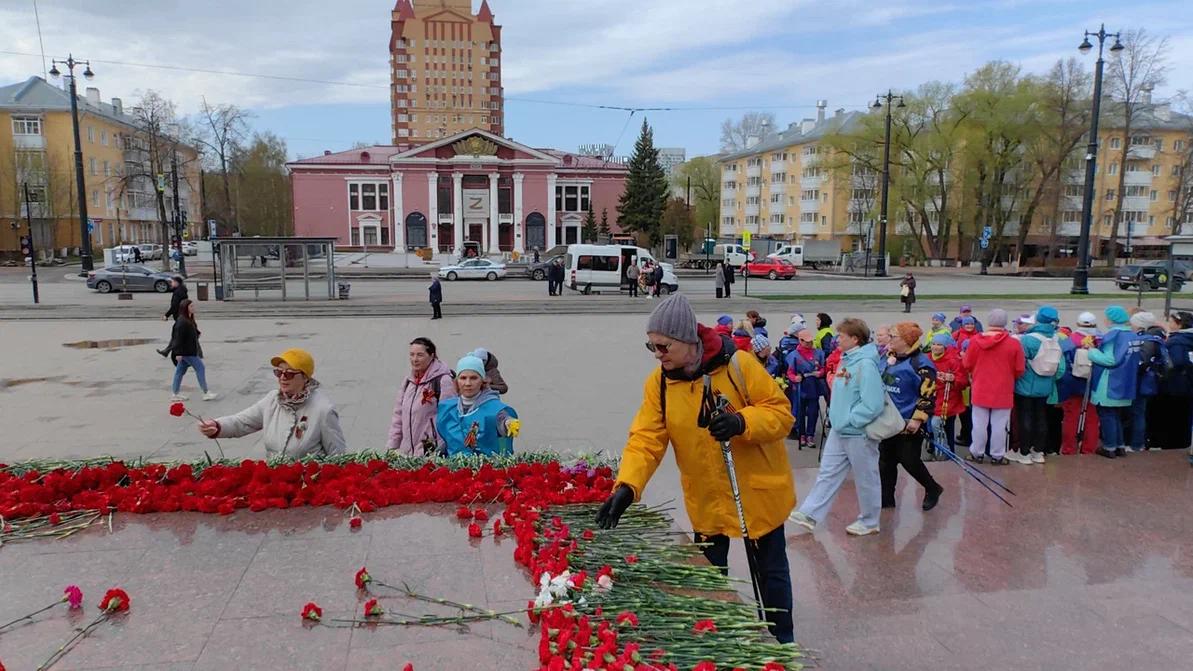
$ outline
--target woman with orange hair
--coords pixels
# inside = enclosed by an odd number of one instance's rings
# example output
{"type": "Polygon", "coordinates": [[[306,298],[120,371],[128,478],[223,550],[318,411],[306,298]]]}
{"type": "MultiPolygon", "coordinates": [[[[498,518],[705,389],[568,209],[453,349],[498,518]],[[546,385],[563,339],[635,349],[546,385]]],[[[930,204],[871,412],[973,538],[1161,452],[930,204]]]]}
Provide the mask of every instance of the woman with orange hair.
{"type": "Polygon", "coordinates": [[[923,330],[913,322],[900,322],[890,329],[889,357],[880,362],[882,379],[890,398],[907,423],[903,432],[881,442],[879,450],[879,468],[882,492],[882,508],[894,507],[899,464],[926,489],[921,508],[926,511],[935,507],[943,489],[932,477],[921,458],[923,435],[935,410],[937,370],[931,359],[918,349],[923,330]]]}

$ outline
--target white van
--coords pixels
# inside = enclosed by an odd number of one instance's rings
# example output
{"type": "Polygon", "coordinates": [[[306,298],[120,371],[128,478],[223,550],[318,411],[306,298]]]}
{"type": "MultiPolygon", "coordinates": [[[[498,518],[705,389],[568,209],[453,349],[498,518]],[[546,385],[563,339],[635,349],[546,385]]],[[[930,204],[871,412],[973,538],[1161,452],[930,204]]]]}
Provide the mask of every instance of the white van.
{"type": "Polygon", "coordinates": [[[565,258],[566,277],[565,285],[574,290],[587,294],[603,289],[619,291],[628,284],[626,271],[632,263],[641,269],[648,262],[654,265],[661,265],[664,271],[660,291],[664,295],[678,291],[679,284],[670,264],[660,264],[647,249],[628,245],[606,245],[574,244],[568,246],[565,258]]]}
{"type": "Polygon", "coordinates": [[[745,265],[749,257],[746,250],[742,245],[731,243],[717,244],[714,248],[712,255],[714,258],[719,259],[731,267],[738,268],[745,265]]]}
{"type": "Polygon", "coordinates": [[[780,245],[774,252],[768,254],[768,258],[778,258],[788,261],[798,267],[803,266],[803,246],[800,244],[785,244],[780,245]]]}

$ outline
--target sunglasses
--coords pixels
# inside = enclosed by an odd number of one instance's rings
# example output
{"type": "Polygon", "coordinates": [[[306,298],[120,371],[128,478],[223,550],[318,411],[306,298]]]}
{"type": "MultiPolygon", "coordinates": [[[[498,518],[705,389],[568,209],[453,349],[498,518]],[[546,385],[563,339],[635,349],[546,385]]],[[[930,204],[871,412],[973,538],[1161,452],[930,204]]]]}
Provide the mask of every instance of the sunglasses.
{"type": "Polygon", "coordinates": [[[293,379],[302,372],[298,370],[285,370],[274,368],[273,373],[276,378],[289,381],[293,379]]]}
{"type": "Polygon", "coordinates": [[[667,354],[671,345],[663,344],[656,344],[648,341],[645,344],[647,350],[653,353],[667,354]]]}

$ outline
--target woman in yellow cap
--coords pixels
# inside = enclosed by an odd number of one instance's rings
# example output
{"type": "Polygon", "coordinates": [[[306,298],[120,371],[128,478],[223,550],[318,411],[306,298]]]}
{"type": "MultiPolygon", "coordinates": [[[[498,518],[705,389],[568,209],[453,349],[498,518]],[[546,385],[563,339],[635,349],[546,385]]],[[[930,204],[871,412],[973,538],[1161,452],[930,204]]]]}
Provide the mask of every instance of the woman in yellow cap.
{"type": "Polygon", "coordinates": [[[267,457],[280,456],[294,458],[339,454],[346,451],[346,443],[334,404],[313,377],[315,367],[313,359],[305,350],[294,348],[285,351],[271,359],[274,375],[278,382],[278,389],[270,392],[250,407],[234,415],[201,421],[199,431],[208,438],[241,437],[261,431],[267,457]]]}

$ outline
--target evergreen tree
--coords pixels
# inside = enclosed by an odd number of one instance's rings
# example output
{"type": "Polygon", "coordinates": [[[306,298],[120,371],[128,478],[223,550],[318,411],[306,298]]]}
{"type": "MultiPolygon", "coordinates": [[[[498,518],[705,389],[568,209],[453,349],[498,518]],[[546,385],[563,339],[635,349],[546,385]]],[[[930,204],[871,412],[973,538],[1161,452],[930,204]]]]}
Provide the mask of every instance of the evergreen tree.
{"type": "Polygon", "coordinates": [[[599,234],[608,238],[611,234],[608,222],[608,218],[607,207],[603,207],[601,218],[598,230],[599,234]]]}
{"type": "Polygon", "coordinates": [[[583,243],[591,244],[596,242],[598,231],[593,211],[590,205],[586,215],[581,231],[581,238],[583,243]]]}
{"type": "Polygon", "coordinates": [[[653,144],[653,133],[645,118],[629,164],[629,173],[618,205],[619,223],[623,232],[647,234],[652,246],[657,246],[661,240],[661,222],[667,199],[669,188],[665,174],[659,162],[658,151],[653,144]]]}

